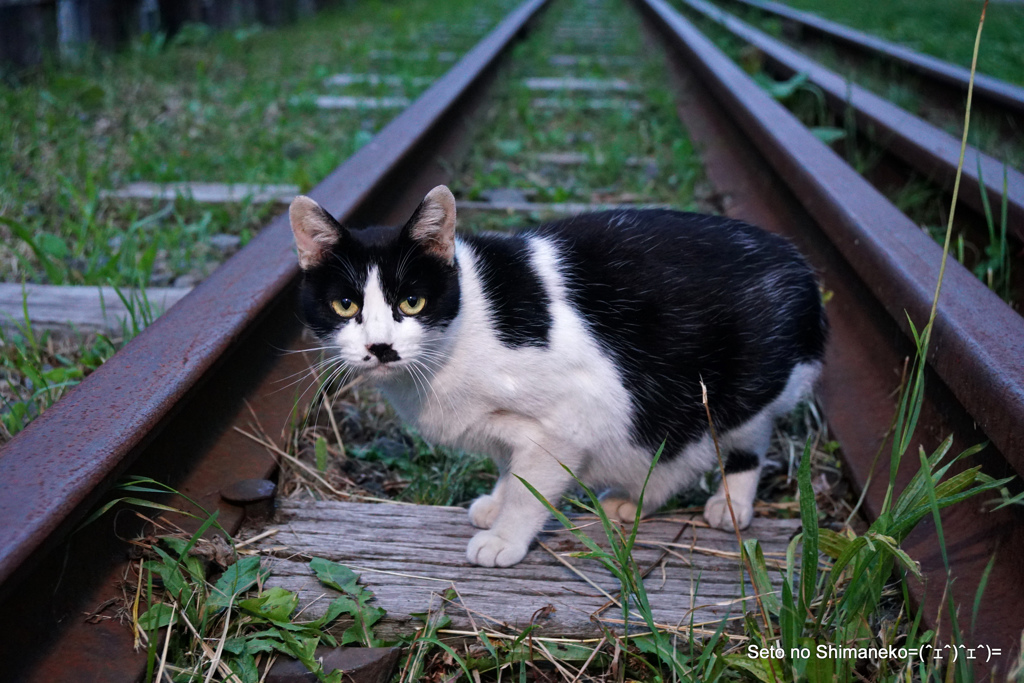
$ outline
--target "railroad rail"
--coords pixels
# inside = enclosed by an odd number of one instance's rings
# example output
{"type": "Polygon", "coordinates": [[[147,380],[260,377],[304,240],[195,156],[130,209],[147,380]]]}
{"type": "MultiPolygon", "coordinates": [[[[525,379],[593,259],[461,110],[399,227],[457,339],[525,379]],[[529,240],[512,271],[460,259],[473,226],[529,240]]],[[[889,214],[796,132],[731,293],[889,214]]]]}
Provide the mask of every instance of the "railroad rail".
{"type": "MultiPolygon", "coordinates": [[[[832,431],[842,444],[847,471],[858,488],[867,486],[866,505],[869,517],[877,516],[886,485],[870,473],[895,408],[893,394],[904,359],[910,354],[907,319],[925,322],[937,279],[941,248],[795,119],[786,109],[751,84],[750,79],[679,13],[662,0],[638,0],[680,56],[675,63],[689,72],[690,105],[682,107],[702,129],[694,138],[722,140],[705,153],[709,174],[744,198],[737,215],[791,236],[811,259],[834,296],[830,309],[832,336],[820,393],[832,431]],[[751,154],[751,141],[759,153],[751,154]]],[[[947,267],[929,359],[929,397],[920,428],[926,448],[935,446],[944,435],[955,434],[954,450],[990,439],[993,445],[977,461],[993,472],[1024,473],[1024,444],[1018,428],[1024,415],[1024,360],[1019,352],[1024,320],[961,266],[951,261],[947,267]]],[[[953,591],[962,605],[972,600],[987,561],[998,551],[1000,555],[983,598],[992,616],[976,634],[1013,648],[1023,626],[1010,612],[1019,608],[1019,563],[1014,552],[1023,539],[1019,512],[1004,510],[991,515],[971,506],[957,506],[942,517],[946,534],[957,537],[957,579],[953,591]]],[[[944,585],[945,570],[932,527],[920,525],[904,546],[936,585],[944,585]]],[[[938,614],[941,593],[910,586],[925,606],[925,614],[938,614]]],[[[917,467],[905,461],[896,480],[905,485],[917,467]]]]}
{"type": "MultiPolygon", "coordinates": [[[[942,83],[966,95],[970,78],[970,70],[931,56],[919,53],[906,47],[820,17],[814,14],[792,8],[771,0],[733,0],[736,2],[793,23],[803,29],[867,54],[884,58],[914,71],[928,79],[942,83]]],[[[1024,87],[980,73],[975,75],[974,96],[1020,116],[1024,115],[1024,87]]]]}
{"type": "MultiPolygon", "coordinates": [[[[74,528],[128,470],[169,483],[210,509],[220,509],[220,522],[231,530],[241,522],[242,510],[219,502],[218,490],[234,480],[267,477],[275,465],[263,449],[232,430],[255,414],[267,425],[283,423],[295,408],[295,396],[279,390],[278,381],[303,369],[299,360],[280,351],[298,348],[301,330],[292,308],[298,274],[287,216],[279,216],[230,261],[0,451],[0,602],[6,613],[25,616],[1,627],[0,658],[17,679],[58,681],[73,667],[83,680],[134,681],[145,659],[132,653],[130,632],[112,621],[86,625],[79,615],[118,595],[114,585],[126,568],[123,544],[96,526],[74,528]]],[[[841,443],[849,476],[857,488],[867,488],[866,513],[876,516],[884,489],[883,477],[871,478],[871,464],[887,433],[903,363],[910,350],[907,314],[919,325],[928,317],[941,252],[935,243],[727,59],[698,30],[663,0],[634,0],[670,51],[670,72],[680,92],[679,113],[694,138],[703,141],[702,154],[711,182],[734,199],[727,212],[790,236],[810,258],[833,295],[829,308],[833,334],[821,390],[827,417],[841,443]]],[[[1024,473],[1024,360],[1019,352],[1024,320],[955,261],[949,261],[931,349],[928,393],[919,433],[926,449],[954,433],[956,450],[988,439],[992,445],[959,467],[981,462],[991,474],[1024,473]]],[[[448,176],[438,156],[452,157],[466,145],[467,116],[485,100],[487,87],[508,49],[547,2],[528,0],[377,136],[308,194],[334,215],[350,223],[395,222],[410,213],[425,191],[448,176]]],[[[997,558],[983,598],[976,638],[1013,651],[1024,623],[1024,565],[1013,553],[1024,546],[1024,525],[1014,508],[988,513],[960,504],[942,515],[951,559],[959,577],[952,590],[961,604],[971,604],[986,563],[994,552],[997,558]]],[[[920,563],[933,588],[911,586],[928,619],[934,619],[946,573],[927,521],[908,540],[905,550],[920,563]]],[[[905,483],[917,467],[907,461],[898,478],[905,483]]]]}

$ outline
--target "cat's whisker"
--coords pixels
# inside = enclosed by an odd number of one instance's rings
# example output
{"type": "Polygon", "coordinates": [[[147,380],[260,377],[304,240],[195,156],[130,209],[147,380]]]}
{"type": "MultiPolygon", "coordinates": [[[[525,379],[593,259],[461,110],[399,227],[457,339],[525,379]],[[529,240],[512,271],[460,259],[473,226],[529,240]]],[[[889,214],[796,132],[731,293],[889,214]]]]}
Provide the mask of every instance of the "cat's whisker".
{"type": "Polygon", "coordinates": [[[283,354],[287,355],[305,353],[312,353],[335,350],[337,348],[329,344],[324,346],[320,346],[301,349],[290,349],[276,348],[275,350],[283,354]]]}
{"type": "Polygon", "coordinates": [[[413,380],[417,393],[420,393],[420,389],[422,388],[422,393],[425,399],[429,396],[429,382],[415,362],[413,362],[406,367],[408,367],[410,376],[413,380]]]}
{"type": "MultiPolygon", "coordinates": [[[[326,380],[321,384],[318,390],[319,402],[314,423],[315,424],[319,422],[321,412],[329,402],[328,410],[333,410],[333,400],[329,399],[331,386],[338,382],[344,387],[347,385],[346,380],[353,371],[351,368],[340,362],[338,367],[332,369],[326,380]]],[[[338,392],[336,396],[342,393],[338,392]]]]}
{"type": "MultiPolygon", "coordinates": [[[[315,378],[318,377],[318,370],[337,362],[337,358],[326,358],[309,365],[303,369],[273,381],[277,383],[285,382],[299,376],[299,382],[304,376],[311,375],[315,378]]],[[[282,388],[287,388],[298,382],[293,382],[282,388]]]]}
{"type": "MultiPolygon", "coordinates": [[[[432,378],[436,375],[436,370],[433,370],[423,362],[418,359],[413,362],[424,376],[424,380],[429,388],[438,404],[439,409],[443,407],[443,403],[432,378]],[[430,374],[430,379],[425,378],[428,371],[430,374]]],[[[460,426],[464,426],[464,416],[458,409],[456,405],[455,399],[448,390],[444,390],[452,416],[460,421],[460,426]]]]}
{"type": "MultiPolygon", "coordinates": [[[[288,389],[302,382],[307,376],[311,376],[313,383],[319,382],[321,375],[320,370],[327,368],[336,363],[343,362],[337,357],[328,357],[302,370],[275,381],[277,383],[285,382],[291,379],[292,381],[285,385],[277,389],[272,393],[278,393],[288,389]]],[[[301,393],[308,391],[308,387],[301,393]]],[[[313,387],[311,382],[310,387],[313,387]]]]}

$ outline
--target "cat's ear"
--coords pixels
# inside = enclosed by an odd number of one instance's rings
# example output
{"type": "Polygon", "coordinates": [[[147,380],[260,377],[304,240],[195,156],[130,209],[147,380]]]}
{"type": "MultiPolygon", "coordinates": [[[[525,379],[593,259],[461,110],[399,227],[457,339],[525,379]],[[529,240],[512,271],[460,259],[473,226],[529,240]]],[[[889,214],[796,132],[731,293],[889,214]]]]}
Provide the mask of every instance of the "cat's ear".
{"type": "Polygon", "coordinates": [[[297,248],[300,267],[307,270],[321,263],[329,251],[341,238],[343,228],[315,201],[308,197],[299,195],[290,205],[289,217],[297,248]]]}
{"type": "Polygon", "coordinates": [[[428,252],[450,264],[454,262],[455,252],[455,235],[456,215],[455,200],[450,190],[443,184],[431,190],[425,197],[403,230],[413,240],[419,243],[428,252]]]}

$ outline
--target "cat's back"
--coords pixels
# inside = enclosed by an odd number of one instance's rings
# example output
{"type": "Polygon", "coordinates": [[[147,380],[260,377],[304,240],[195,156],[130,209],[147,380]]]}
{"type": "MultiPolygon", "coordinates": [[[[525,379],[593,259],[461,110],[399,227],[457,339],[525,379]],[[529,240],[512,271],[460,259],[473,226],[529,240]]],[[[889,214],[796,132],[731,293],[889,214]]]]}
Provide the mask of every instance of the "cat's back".
{"type": "Polygon", "coordinates": [[[715,337],[761,325],[765,332],[784,333],[800,329],[809,333],[800,344],[809,355],[819,355],[824,344],[823,324],[816,278],[800,254],[787,240],[741,221],[719,216],[664,210],[626,210],[584,214],[511,234],[485,233],[464,237],[474,252],[485,295],[500,334],[510,345],[544,346],[551,317],[548,312],[550,283],[557,281],[564,294],[595,331],[612,342],[648,340],[661,334],[719,330],[715,337]]]}
{"type": "Polygon", "coordinates": [[[540,226],[524,234],[540,236],[555,241],[567,269],[583,283],[617,284],[639,292],[645,289],[645,283],[661,283],[664,296],[681,289],[691,294],[713,296],[715,292],[709,283],[737,287],[763,275],[766,270],[810,274],[806,264],[788,241],[744,222],[720,216],[652,209],[614,211],[585,214],[540,226]]]}
{"type": "Polygon", "coordinates": [[[657,446],[670,425],[670,446],[694,437],[704,425],[699,409],[690,417],[679,412],[681,404],[699,408],[700,380],[706,382],[717,402],[719,416],[725,426],[739,424],[780,394],[795,366],[822,360],[826,331],[817,282],[811,269],[789,241],[742,222],[722,217],[663,210],[634,210],[585,214],[534,228],[509,237],[489,236],[472,237],[484,270],[490,273],[492,308],[505,310],[506,329],[519,329],[527,343],[543,346],[547,341],[539,331],[550,329],[549,294],[551,282],[559,282],[559,298],[566,300],[616,367],[636,409],[635,426],[641,440],[657,446]]]}

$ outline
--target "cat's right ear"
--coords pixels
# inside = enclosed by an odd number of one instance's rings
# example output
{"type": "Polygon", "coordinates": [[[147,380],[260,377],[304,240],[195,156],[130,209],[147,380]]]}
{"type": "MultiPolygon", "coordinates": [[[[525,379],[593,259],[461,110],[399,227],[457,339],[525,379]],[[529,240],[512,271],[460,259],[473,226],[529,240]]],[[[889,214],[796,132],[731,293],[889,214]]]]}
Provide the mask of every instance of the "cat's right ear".
{"type": "Polygon", "coordinates": [[[317,202],[306,196],[299,195],[290,205],[289,217],[297,248],[300,267],[307,270],[320,264],[331,249],[341,238],[342,227],[317,202]]]}

